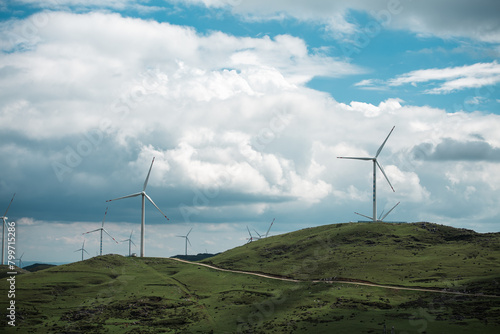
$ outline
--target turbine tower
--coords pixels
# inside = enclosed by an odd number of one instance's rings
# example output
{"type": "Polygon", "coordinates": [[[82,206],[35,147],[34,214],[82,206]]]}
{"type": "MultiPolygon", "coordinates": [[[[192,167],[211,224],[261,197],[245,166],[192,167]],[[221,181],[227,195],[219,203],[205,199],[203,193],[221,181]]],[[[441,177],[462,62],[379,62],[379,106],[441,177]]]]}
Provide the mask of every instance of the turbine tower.
{"type": "Polygon", "coordinates": [[[89,255],[90,255],[84,248],[85,241],[84,239],[82,246],[83,247],[79,249],[74,251],[75,252],[81,251],[82,253],[82,262],[84,259],[84,252],[88,254],[89,255]]]}
{"type": "MultiPolygon", "coordinates": [[[[364,215],[363,216],[373,220],[375,223],[377,220],[376,197],[376,175],[377,165],[380,170],[389,184],[394,193],[395,191],[386,174],[384,170],[380,164],[379,164],[377,159],[384,146],[395,127],[394,125],[393,127],[384,141],[377,151],[375,157],[337,157],[343,159],[347,159],[364,160],[373,162],[373,216],[369,217],[364,215]]],[[[383,217],[385,218],[387,216],[387,215],[383,217]]]]}
{"type": "Polygon", "coordinates": [[[141,244],[140,257],[145,257],[145,199],[147,198],[158,210],[167,220],[169,220],[167,216],[163,213],[150,197],[145,192],[148,182],[148,181],[155,158],[153,158],[150,168],[143,186],[143,190],[141,192],[117,198],[111,200],[107,200],[107,202],[128,198],[139,196],[142,196],[142,203],[141,226],[141,244]]]}
{"type": "Polygon", "coordinates": [[[176,236],[178,237],[185,238],[185,254],[187,257],[187,247],[188,241],[190,246],[191,246],[191,244],[188,237],[192,230],[192,228],[191,228],[188,233],[184,236],[176,236]]]}
{"type": "Polygon", "coordinates": [[[102,225],[101,228],[100,228],[90,231],[83,233],[83,235],[95,232],[100,231],[100,254],[102,257],[102,246],[103,232],[104,232],[110,237],[117,243],[118,243],[115,239],[115,238],[110,235],[104,228],[105,219],[108,209],[108,207],[107,207],[102,221],[102,225]]]}
{"type": "Polygon", "coordinates": [[[8,218],[7,216],[6,216],[16,194],[14,192],[14,194],[3,216],[1,217],[2,221],[2,255],[1,264],[3,265],[6,263],[4,262],[5,258],[4,252],[5,250],[5,228],[7,223],[6,222],[8,218]]]}
{"type": "Polygon", "coordinates": [[[130,235],[129,239],[122,240],[121,242],[125,242],[128,241],[129,243],[129,258],[131,255],[131,244],[134,244],[134,246],[136,246],[135,244],[132,240],[131,237],[132,239],[133,230],[130,235]]]}

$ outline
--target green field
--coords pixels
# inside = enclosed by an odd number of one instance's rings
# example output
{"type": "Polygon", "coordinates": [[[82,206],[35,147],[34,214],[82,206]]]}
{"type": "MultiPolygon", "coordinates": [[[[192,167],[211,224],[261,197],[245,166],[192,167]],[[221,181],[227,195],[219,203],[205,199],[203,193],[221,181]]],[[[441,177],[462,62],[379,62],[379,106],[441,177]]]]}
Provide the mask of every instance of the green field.
{"type": "MultiPolygon", "coordinates": [[[[203,261],[233,269],[248,270],[298,278],[303,282],[292,282],[216,270],[197,264],[189,264],[166,258],[128,258],[117,255],[98,256],[84,261],[19,275],[16,279],[16,328],[8,326],[6,319],[7,298],[0,299],[3,332],[12,333],[382,333],[385,324],[388,334],[393,325],[396,333],[497,333],[500,328],[500,298],[489,295],[498,295],[500,278],[499,261],[500,255],[499,234],[482,234],[430,224],[424,226],[409,224],[365,224],[360,223],[323,226],[256,241],[203,261]],[[411,291],[351,284],[347,282],[357,280],[411,287],[438,288],[436,292],[411,291]],[[325,278],[347,281],[335,283],[310,281],[325,278]],[[448,293],[454,291],[468,292],[464,295],[448,293]]],[[[7,296],[8,285],[5,277],[0,284],[1,293],[7,296]]]]}

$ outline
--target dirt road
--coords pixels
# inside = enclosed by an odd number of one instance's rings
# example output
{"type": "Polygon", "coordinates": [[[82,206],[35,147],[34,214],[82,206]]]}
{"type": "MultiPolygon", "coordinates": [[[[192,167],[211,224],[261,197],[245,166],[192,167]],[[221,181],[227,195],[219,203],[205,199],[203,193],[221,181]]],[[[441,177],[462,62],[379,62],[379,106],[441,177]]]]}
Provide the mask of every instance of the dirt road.
{"type": "Polygon", "coordinates": [[[310,281],[300,280],[283,277],[267,274],[245,271],[225,269],[202,263],[188,261],[171,257],[171,259],[181,262],[193,265],[201,266],[220,271],[249,275],[271,279],[298,283],[303,282],[323,283],[330,284],[334,283],[358,285],[363,286],[368,286],[389,289],[399,290],[416,291],[437,293],[470,296],[500,298],[500,296],[493,295],[475,294],[452,291],[449,291],[445,289],[440,289],[418,288],[384,285],[374,283],[339,280],[314,280],[310,281]]]}

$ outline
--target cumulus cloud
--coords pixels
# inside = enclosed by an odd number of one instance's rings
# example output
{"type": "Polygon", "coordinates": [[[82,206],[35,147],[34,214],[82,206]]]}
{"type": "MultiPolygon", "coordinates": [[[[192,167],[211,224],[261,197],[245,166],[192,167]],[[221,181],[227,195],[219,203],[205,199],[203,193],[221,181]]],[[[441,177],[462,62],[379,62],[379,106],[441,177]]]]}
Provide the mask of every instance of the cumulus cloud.
{"type": "MultiPolygon", "coordinates": [[[[371,164],[355,161],[339,161],[336,157],[342,155],[372,156],[395,124],[395,129],[379,158],[394,186],[395,194],[381,178],[378,198],[381,206],[391,207],[400,200],[402,204],[390,215],[396,219],[407,220],[436,216],[445,217],[450,206],[441,206],[444,197],[451,203],[463,203],[463,211],[473,205],[490,213],[480,218],[487,224],[500,215],[496,204],[471,202],[476,198],[497,198],[500,180],[497,176],[500,118],[496,115],[458,113],[448,114],[442,109],[409,105],[397,97],[374,104],[358,101],[339,103],[327,94],[305,87],[308,80],[317,75],[341,76],[362,72],[357,66],[311,51],[301,38],[285,35],[272,37],[246,38],[215,32],[203,35],[190,28],[102,13],[75,14],[53,12],[34,17],[2,23],[0,69],[4,76],[0,76],[0,155],[5,160],[0,166],[0,184],[3,193],[19,192],[15,209],[36,221],[24,220],[26,228],[55,221],[66,222],[73,229],[72,221],[100,222],[105,200],[140,191],[153,156],[156,157],[147,192],[175,224],[228,225],[227,237],[244,223],[257,223],[259,230],[267,229],[270,216],[287,223],[285,230],[353,219],[353,211],[367,212],[371,207],[371,164]],[[31,36],[22,35],[26,22],[42,22],[31,36]],[[467,162],[459,172],[454,168],[458,158],[467,162]],[[486,159],[489,167],[478,168],[476,162],[483,164],[486,159]]],[[[125,224],[139,221],[140,203],[131,199],[125,203],[113,203],[108,214],[111,228],[119,229],[121,220],[125,224]]],[[[167,222],[151,209],[146,216],[151,230],[168,238],[167,222]]],[[[60,239],[69,245],[79,247],[78,234],[60,239]]],[[[158,254],[172,251],[156,243],[158,254]]],[[[215,230],[208,241],[216,241],[215,230]]]]}

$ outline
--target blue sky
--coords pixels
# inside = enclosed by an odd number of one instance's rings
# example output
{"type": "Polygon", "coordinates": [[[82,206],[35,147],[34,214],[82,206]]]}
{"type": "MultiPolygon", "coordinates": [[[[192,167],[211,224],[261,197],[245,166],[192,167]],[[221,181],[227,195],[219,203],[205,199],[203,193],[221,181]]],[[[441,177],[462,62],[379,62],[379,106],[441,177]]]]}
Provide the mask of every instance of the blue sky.
{"type": "MultiPolygon", "coordinates": [[[[18,223],[18,250],[25,253],[23,260],[44,261],[75,261],[84,238],[81,233],[98,228],[107,205],[106,229],[119,240],[127,239],[131,231],[139,237],[140,202],[138,198],[106,203],[110,199],[140,191],[153,157],[155,161],[147,192],[171,220],[167,221],[149,204],[146,211],[146,255],[169,256],[183,252],[183,236],[192,226],[190,253],[223,251],[247,242],[246,226],[264,233],[274,217],[273,235],[312,226],[358,220],[353,211],[371,214],[371,165],[365,162],[340,160],[336,156],[373,156],[392,127],[396,126],[379,158],[396,192],[378,175],[378,212],[402,202],[386,220],[403,221],[428,221],[485,232],[498,232],[500,183],[500,63],[500,8],[496,1],[415,1],[404,0],[335,2],[313,1],[178,0],[152,1],[116,0],[107,2],[71,0],[38,1],[18,0],[0,5],[0,150],[4,163],[0,165],[0,205],[7,206],[13,193],[17,195],[7,216],[18,223]]],[[[126,254],[129,246],[106,241],[103,252],[126,254]]],[[[85,235],[86,246],[93,256],[98,249],[97,236],[85,235]]]]}

